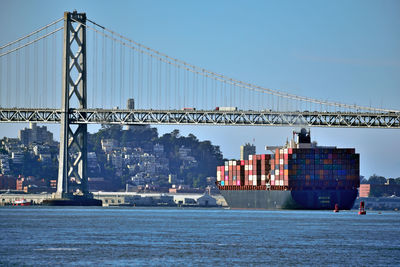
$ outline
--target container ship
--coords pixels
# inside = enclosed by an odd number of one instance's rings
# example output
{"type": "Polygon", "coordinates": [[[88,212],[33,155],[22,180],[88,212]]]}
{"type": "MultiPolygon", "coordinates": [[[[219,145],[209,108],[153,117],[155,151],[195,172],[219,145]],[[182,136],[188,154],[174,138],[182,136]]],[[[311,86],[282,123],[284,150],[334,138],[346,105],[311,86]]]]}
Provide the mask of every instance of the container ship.
{"type": "Polygon", "coordinates": [[[248,159],[224,161],[224,166],[217,166],[217,185],[230,208],[237,209],[294,209],[317,210],[332,210],[336,208],[347,210],[351,209],[357,196],[358,188],[360,183],[359,174],[359,157],[354,148],[318,147],[315,142],[311,143],[310,131],[301,128],[301,132],[293,132],[293,139],[284,146],[280,147],[266,147],[272,154],[249,155],[248,159]]]}

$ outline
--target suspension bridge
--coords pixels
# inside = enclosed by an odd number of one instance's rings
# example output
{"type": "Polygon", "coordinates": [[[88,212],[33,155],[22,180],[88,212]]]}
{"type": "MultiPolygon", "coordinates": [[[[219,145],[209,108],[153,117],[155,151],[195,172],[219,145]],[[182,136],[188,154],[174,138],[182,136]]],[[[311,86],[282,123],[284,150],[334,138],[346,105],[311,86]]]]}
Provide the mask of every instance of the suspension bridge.
{"type": "Polygon", "coordinates": [[[80,184],[80,193],[84,196],[88,196],[86,169],[87,155],[87,124],[120,124],[127,125],[150,124],[231,125],[286,126],[373,128],[400,129],[400,111],[388,108],[377,108],[322,100],[291,94],[245,82],[193,65],[150,48],[105,27],[87,18],[85,13],[65,12],[63,17],[14,41],[0,47],[0,123],[32,122],[61,124],[59,168],[57,191],[57,198],[70,197],[69,182],[72,177],[80,184]]]}

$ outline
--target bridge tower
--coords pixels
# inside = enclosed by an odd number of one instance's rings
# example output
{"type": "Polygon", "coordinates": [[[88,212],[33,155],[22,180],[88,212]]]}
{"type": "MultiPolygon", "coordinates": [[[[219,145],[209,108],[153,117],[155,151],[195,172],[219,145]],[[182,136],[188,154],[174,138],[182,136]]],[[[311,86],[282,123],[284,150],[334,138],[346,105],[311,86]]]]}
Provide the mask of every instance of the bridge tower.
{"type": "Polygon", "coordinates": [[[63,54],[62,83],[61,126],[60,141],[59,166],[56,199],[66,198],[70,199],[79,196],[91,198],[88,188],[87,174],[86,170],[87,164],[87,124],[72,125],[69,118],[70,110],[76,108],[83,109],[87,109],[87,73],[86,50],[86,13],[64,12],[64,35],[63,54]],[[71,187],[70,182],[72,178],[75,179],[77,186],[71,187]]]}

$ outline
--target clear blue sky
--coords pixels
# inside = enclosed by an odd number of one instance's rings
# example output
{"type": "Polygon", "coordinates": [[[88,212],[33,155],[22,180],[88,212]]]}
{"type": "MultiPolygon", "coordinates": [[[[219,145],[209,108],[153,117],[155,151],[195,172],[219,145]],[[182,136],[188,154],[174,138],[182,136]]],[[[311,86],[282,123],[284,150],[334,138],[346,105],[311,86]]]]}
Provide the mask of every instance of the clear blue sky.
{"type": "MultiPolygon", "coordinates": [[[[400,110],[400,1],[369,1],[365,0],[355,1],[223,1],[35,1],[1,0],[0,5],[0,45],[14,40],[62,16],[64,11],[86,12],[89,18],[143,44],[172,56],[219,73],[266,87],[277,89],[304,96],[361,105],[390,108],[400,110]]],[[[354,147],[361,155],[361,174],[367,177],[375,173],[389,177],[400,177],[400,130],[380,129],[344,129],[312,128],[312,138],[322,145],[335,145],[341,147],[354,147]]],[[[291,136],[292,128],[250,127],[158,126],[160,134],[178,127],[184,136],[191,132],[202,140],[207,139],[220,146],[226,158],[239,158],[239,145],[247,142],[255,142],[258,153],[264,153],[264,145],[281,145],[291,136]]],[[[0,136],[17,136],[18,129],[28,126],[23,124],[14,125],[0,124],[0,136]]],[[[60,127],[50,126],[57,136],[60,127]]]]}

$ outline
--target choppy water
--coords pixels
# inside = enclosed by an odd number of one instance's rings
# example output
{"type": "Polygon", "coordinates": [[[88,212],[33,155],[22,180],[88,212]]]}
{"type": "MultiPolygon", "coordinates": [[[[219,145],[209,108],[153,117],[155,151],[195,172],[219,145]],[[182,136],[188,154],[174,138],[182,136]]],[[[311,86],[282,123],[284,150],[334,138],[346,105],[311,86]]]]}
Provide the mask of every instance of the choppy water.
{"type": "Polygon", "coordinates": [[[167,209],[94,208],[19,207],[2,207],[0,211],[0,265],[11,266],[31,265],[38,266],[68,265],[83,266],[245,266],[341,265],[346,266],[400,266],[400,212],[370,212],[365,216],[360,216],[354,211],[335,213],[328,211],[253,211],[213,209],[167,209]]]}

